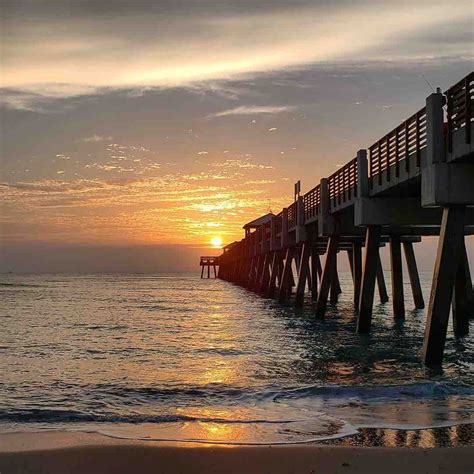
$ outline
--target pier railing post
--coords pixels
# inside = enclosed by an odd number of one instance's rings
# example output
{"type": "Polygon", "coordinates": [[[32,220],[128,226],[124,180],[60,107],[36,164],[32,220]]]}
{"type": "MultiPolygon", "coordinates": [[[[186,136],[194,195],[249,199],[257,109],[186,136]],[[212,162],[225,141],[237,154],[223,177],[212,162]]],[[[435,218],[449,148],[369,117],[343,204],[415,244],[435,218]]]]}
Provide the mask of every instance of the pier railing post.
{"type": "Polygon", "coordinates": [[[370,191],[369,182],[369,172],[368,168],[367,151],[364,149],[362,149],[357,152],[357,197],[369,197],[369,189],[370,191]]]}
{"type": "Polygon", "coordinates": [[[440,200],[443,200],[447,190],[447,183],[442,182],[448,179],[447,173],[440,173],[439,168],[445,166],[446,156],[444,141],[444,126],[443,95],[439,92],[429,95],[426,101],[426,162],[421,164],[421,202],[422,206],[435,206],[440,204],[440,200]]]}
{"type": "Polygon", "coordinates": [[[296,239],[297,244],[298,243],[307,241],[306,228],[304,224],[305,219],[304,206],[304,200],[302,196],[299,196],[297,202],[297,216],[296,239]]]}
{"type": "Polygon", "coordinates": [[[288,245],[289,238],[288,227],[288,210],[287,208],[283,208],[282,213],[282,220],[281,241],[281,248],[286,249],[288,245]]]}
{"type": "Polygon", "coordinates": [[[278,248],[277,239],[277,232],[276,234],[277,228],[277,219],[279,219],[275,216],[274,215],[271,219],[271,224],[270,230],[271,228],[270,237],[270,250],[273,251],[277,249],[278,248]]]}
{"type": "Polygon", "coordinates": [[[320,213],[318,216],[318,232],[320,236],[328,236],[331,232],[331,221],[332,221],[330,213],[330,197],[328,179],[323,177],[320,182],[320,213]]]}
{"type": "Polygon", "coordinates": [[[444,116],[443,107],[444,99],[441,92],[437,92],[430,95],[426,100],[426,155],[427,161],[426,165],[431,165],[445,161],[444,131],[444,116]]]}

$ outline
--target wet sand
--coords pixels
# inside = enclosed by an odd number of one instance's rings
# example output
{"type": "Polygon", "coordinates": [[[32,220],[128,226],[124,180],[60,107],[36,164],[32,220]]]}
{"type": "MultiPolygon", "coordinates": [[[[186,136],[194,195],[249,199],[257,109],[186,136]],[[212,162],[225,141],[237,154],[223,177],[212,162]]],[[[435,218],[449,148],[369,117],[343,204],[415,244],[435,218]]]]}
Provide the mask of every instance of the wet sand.
{"type": "Polygon", "coordinates": [[[39,433],[18,433],[0,435],[0,473],[23,473],[118,474],[131,472],[142,473],[160,472],[167,473],[243,473],[247,474],[332,473],[425,473],[439,472],[454,473],[472,473],[474,469],[474,446],[466,446],[428,448],[386,447],[368,447],[314,444],[309,445],[259,446],[238,446],[185,443],[178,444],[148,441],[121,440],[90,433],[54,432],[39,433]]]}

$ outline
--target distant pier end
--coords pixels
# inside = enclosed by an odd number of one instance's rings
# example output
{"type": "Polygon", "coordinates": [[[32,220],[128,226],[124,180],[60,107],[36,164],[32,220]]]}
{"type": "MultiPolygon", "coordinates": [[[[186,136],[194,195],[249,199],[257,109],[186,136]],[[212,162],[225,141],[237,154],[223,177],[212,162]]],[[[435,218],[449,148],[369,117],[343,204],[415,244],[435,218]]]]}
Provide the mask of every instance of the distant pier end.
{"type": "Polygon", "coordinates": [[[215,268],[219,266],[219,257],[217,256],[201,256],[200,258],[201,274],[201,278],[204,278],[205,272],[205,268],[207,268],[207,278],[211,278],[211,267],[213,268],[214,278],[217,278],[218,274],[218,270],[215,268]]]}

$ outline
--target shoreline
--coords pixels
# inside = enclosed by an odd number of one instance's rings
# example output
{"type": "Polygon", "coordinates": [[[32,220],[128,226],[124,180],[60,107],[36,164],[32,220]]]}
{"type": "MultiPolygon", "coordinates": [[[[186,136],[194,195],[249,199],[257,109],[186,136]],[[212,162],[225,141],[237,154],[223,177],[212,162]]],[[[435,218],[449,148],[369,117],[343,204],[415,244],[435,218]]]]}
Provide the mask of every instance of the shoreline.
{"type": "Polygon", "coordinates": [[[94,433],[57,431],[41,433],[13,433],[0,435],[0,471],[7,473],[91,473],[165,472],[170,473],[244,473],[248,474],[268,472],[274,474],[325,472],[338,473],[365,472],[369,473],[430,472],[471,473],[474,462],[474,446],[420,448],[400,447],[372,447],[317,444],[291,445],[242,446],[183,442],[179,443],[117,439],[94,433]]]}
{"type": "Polygon", "coordinates": [[[40,449],[54,449],[80,445],[138,443],[146,445],[172,446],[176,447],[207,446],[234,448],[257,448],[267,446],[275,447],[302,446],[329,446],[363,448],[421,448],[425,449],[446,448],[455,448],[469,446],[474,446],[474,423],[469,422],[446,426],[423,428],[390,428],[370,427],[358,428],[356,433],[351,433],[319,439],[293,442],[289,441],[253,441],[190,439],[169,438],[135,437],[109,433],[94,429],[81,428],[77,429],[57,428],[26,431],[14,431],[0,432],[0,452],[26,451],[40,449]]]}

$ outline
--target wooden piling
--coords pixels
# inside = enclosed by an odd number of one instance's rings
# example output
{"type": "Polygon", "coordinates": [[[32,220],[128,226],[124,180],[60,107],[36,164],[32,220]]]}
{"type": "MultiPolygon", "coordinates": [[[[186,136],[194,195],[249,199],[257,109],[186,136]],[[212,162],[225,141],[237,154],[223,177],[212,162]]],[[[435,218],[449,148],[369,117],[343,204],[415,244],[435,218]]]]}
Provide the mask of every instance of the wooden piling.
{"type": "Polygon", "coordinates": [[[354,277],[353,258],[353,253],[352,249],[347,249],[347,254],[350,270],[352,279],[354,282],[354,277]]]}
{"type": "Polygon", "coordinates": [[[269,283],[266,295],[267,297],[272,298],[275,296],[275,292],[278,278],[280,272],[280,268],[282,263],[282,257],[280,251],[275,251],[274,253],[271,270],[269,283]]]}
{"type": "Polygon", "coordinates": [[[270,270],[271,264],[273,260],[273,256],[275,252],[267,252],[265,255],[263,268],[262,275],[260,283],[258,290],[260,294],[264,294],[268,288],[268,285],[270,277],[270,270]]]}
{"type": "Polygon", "coordinates": [[[365,253],[359,304],[357,327],[357,332],[367,332],[370,328],[371,324],[377,267],[379,258],[379,248],[381,232],[381,226],[368,226],[366,230],[365,253]]]}
{"type": "Polygon", "coordinates": [[[334,263],[334,267],[332,271],[331,283],[330,292],[330,303],[333,304],[337,304],[339,295],[342,291],[340,285],[338,273],[337,262],[337,251],[336,254],[334,263]]]}
{"type": "Polygon", "coordinates": [[[466,270],[467,256],[465,242],[463,238],[463,243],[460,252],[454,287],[454,292],[452,302],[453,326],[454,333],[457,338],[465,336],[469,331],[470,296],[469,289],[470,274],[468,279],[467,276],[466,270]]]}
{"type": "Polygon", "coordinates": [[[299,260],[298,279],[296,291],[295,302],[295,307],[303,307],[305,289],[308,276],[309,272],[309,260],[311,251],[309,243],[304,242],[302,246],[299,260]]]}
{"type": "Polygon", "coordinates": [[[318,297],[318,277],[319,279],[318,270],[318,263],[321,267],[319,255],[316,249],[313,249],[311,253],[311,291],[312,299],[316,301],[318,297]]]}
{"type": "Polygon", "coordinates": [[[360,292],[362,276],[362,245],[355,241],[352,245],[352,259],[353,275],[354,297],[354,303],[355,309],[359,307],[360,296],[360,292]]]}
{"type": "Polygon", "coordinates": [[[399,319],[405,319],[405,313],[404,296],[403,277],[401,247],[400,237],[396,235],[392,235],[390,238],[390,250],[391,272],[392,297],[393,311],[394,318],[399,319]]]}
{"type": "Polygon", "coordinates": [[[292,281],[291,283],[292,275],[292,265],[294,254],[293,250],[290,246],[286,251],[286,255],[279,289],[278,302],[281,303],[285,302],[288,297],[288,290],[291,289],[292,281]]]}
{"type": "Polygon", "coordinates": [[[380,252],[378,252],[377,273],[377,283],[379,294],[380,302],[382,303],[386,303],[390,300],[389,299],[386,287],[385,279],[381,260],[380,256],[380,252]]]}
{"type": "Polygon", "coordinates": [[[465,245],[464,246],[463,252],[464,254],[464,266],[466,283],[467,293],[468,304],[469,318],[474,320],[474,296],[472,279],[470,269],[469,261],[465,245]]]}
{"type": "Polygon", "coordinates": [[[442,363],[450,309],[460,256],[464,238],[464,228],[465,206],[452,206],[443,208],[443,214],[433,277],[425,331],[422,357],[425,364],[430,365],[438,365],[442,363]]]}
{"type": "Polygon", "coordinates": [[[406,260],[409,277],[415,306],[416,309],[423,309],[425,306],[416,261],[416,260],[412,242],[403,242],[403,246],[406,260]]]}
{"type": "Polygon", "coordinates": [[[256,269],[256,273],[252,289],[256,292],[260,292],[261,283],[263,276],[265,263],[267,258],[267,254],[261,254],[258,258],[257,268],[256,269]]]}
{"type": "Polygon", "coordinates": [[[339,235],[333,235],[329,237],[327,245],[326,259],[322,276],[321,281],[318,298],[316,305],[316,318],[323,318],[325,314],[327,306],[327,302],[333,274],[336,263],[336,258],[339,239],[339,235]]]}

